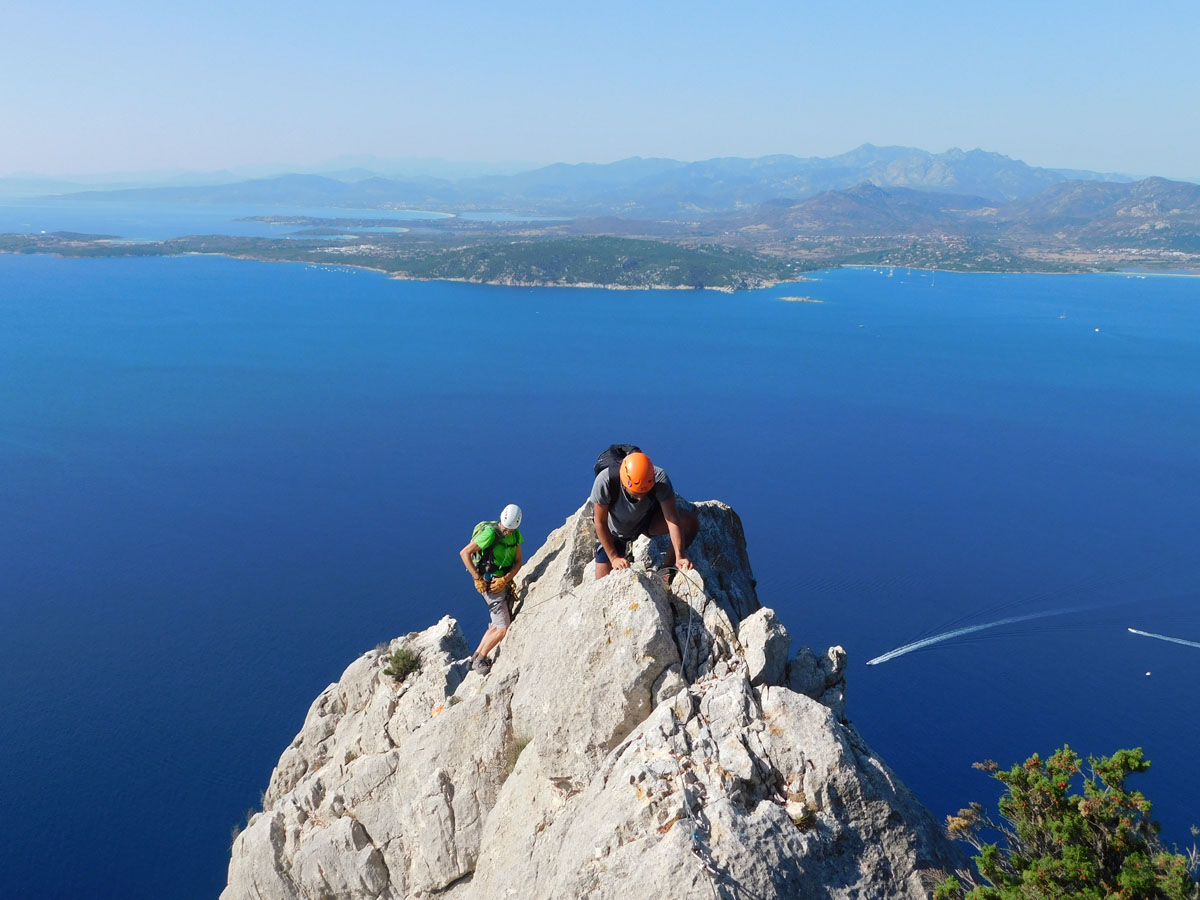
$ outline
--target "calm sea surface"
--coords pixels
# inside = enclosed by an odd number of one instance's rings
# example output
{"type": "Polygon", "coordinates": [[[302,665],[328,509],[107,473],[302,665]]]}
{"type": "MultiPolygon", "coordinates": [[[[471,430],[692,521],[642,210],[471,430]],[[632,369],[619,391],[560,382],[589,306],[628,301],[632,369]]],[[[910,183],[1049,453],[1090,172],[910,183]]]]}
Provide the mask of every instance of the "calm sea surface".
{"type": "Polygon", "coordinates": [[[392,219],[411,221],[416,224],[423,220],[444,218],[445,214],[431,211],[363,209],[284,205],[261,205],[257,206],[212,204],[177,205],[142,201],[102,201],[82,202],[68,198],[48,198],[43,200],[0,200],[0,233],[31,233],[64,231],[115,236],[134,241],[170,239],[192,235],[218,234],[248,237],[283,237],[309,226],[240,220],[251,217],[290,217],[392,219]]]}
{"type": "Polygon", "coordinates": [[[997,785],[969,765],[986,757],[1008,764],[1067,743],[1085,754],[1143,745],[1155,767],[1139,779],[1172,841],[1185,842],[1200,813],[1194,758],[1200,747],[1200,650],[1130,635],[1128,626],[1199,641],[1200,280],[1168,277],[955,275],[866,269],[821,273],[819,281],[746,294],[523,289],[393,281],[369,272],[205,258],[88,261],[0,255],[0,668],[6,699],[0,729],[0,894],[7,897],[214,898],[223,885],[231,830],[254,805],[313,698],[365,649],[453,614],[476,641],[486,616],[456,556],[474,524],[513,500],[524,506],[526,538],[534,547],[586,499],[594,455],[611,441],[639,442],[690,499],[722,498],[742,514],[762,602],[777,609],[798,643],[849,651],[849,715],[870,743],[939,817],[974,799],[994,804],[997,785]],[[998,627],[867,668],[865,660],[924,635],[1023,614],[1067,611],[998,627]],[[824,304],[780,302],[787,295],[812,295],[824,304]]]}
{"type": "MultiPolygon", "coordinates": [[[[398,220],[411,223],[411,228],[419,229],[422,221],[445,219],[449,214],[435,211],[363,209],[285,205],[167,204],[161,202],[96,200],[87,203],[68,197],[18,200],[0,197],[0,233],[31,233],[64,231],[115,236],[131,241],[161,240],[195,235],[218,234],[248,237],[290,237],[313,227],[295,224],[275,224],[242,220],[252,217],[304,217],[334,219],[398,220]]],[[[462,220],[479,222],[568,221],[560,218],[531,216],[495,211],[473,211],[460,214],[462,220]]],[[[354,231],[370,233],[405,231],[409,228],[383,227],[360,227],[354,231]]]]}

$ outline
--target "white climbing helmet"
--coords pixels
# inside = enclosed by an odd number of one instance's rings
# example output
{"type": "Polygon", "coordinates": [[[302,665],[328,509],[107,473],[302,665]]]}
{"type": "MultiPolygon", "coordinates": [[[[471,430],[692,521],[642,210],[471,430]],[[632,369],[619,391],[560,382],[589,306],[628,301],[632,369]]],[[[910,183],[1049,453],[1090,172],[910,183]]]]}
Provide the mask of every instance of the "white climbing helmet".
{"type": "Polygon", "coordinates": [[[515,504],[509,504],[503,509],[498,520],[505,529],[514,530],[518,528],[522,519],[522,511],[520,507],[515,504]]]}

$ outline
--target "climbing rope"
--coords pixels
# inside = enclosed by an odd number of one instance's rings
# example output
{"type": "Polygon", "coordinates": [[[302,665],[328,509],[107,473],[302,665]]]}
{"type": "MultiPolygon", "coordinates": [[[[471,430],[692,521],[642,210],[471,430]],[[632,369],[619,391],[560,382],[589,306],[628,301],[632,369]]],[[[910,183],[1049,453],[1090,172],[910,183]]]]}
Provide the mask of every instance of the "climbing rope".
{"type": "MultiPolygon", "coordinates": [[[[677,576],[681,576],[697,589],[704,599],[700,609],[701,617],[709,601],[716,603],[701,583],[698,583],[687,571],[674,566],[664,566],[652,571],[653,576],[666,572],[675,572],[677,576]]],[[[681,659],[681,668],[686,680],[688,657],[692,643],[692,629],[696,616],[696,611],[691,603],[687,603],[689,613],[688,622],[681,659]]],[[[670,591],[670,582],[668,581],[666,585],[670,591]]]]}

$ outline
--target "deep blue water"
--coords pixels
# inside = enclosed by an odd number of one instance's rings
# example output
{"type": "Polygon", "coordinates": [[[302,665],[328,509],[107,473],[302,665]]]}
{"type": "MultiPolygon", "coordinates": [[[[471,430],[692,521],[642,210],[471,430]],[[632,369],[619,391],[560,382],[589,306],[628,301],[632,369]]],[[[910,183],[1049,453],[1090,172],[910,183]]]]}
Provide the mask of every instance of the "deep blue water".
{"type": "Polygon", "coordinates": [[[798,643],[849,650],[849,714],[864,735],[939,817],[974,799],[994,804],[997,784],[969,767],[985,757],[1007,764],[1067,743],[1087,754],[1141,744],[1155,765],[1140,781],[1172,841],[1185,842],[1200,810],[1193,758],[1200,744],[1199,650],[1129,635],[1126,626],[1200,640],[1197,510],[1200,506],[1200,281],[1184,278],[960,275],[847,270],[753,294],[524,289],[393,281],[368,272],[202,258],[89,261],[0,255],[0,671],[8,700],[0,724],[0,894],[26,897],[213,898],[223,886],[231,826],[245,818],[315,695],[363,650],[452,613],[475,641],[486,618],[456,556],[474,523],[515,500],[525,508],[525,535],[534,547],[586,498],[595,453],[614,440],[640,443],[691,499],[723,498],[742,514],[763,603],[777,608],[798,643]],[[865,660],[925,633],[1027,611],[1086,607],[1085,611],[1004,627],[866,668],[865,660]],[[795,293],[819,297],[823,305],[779,302],[795,293]]]}

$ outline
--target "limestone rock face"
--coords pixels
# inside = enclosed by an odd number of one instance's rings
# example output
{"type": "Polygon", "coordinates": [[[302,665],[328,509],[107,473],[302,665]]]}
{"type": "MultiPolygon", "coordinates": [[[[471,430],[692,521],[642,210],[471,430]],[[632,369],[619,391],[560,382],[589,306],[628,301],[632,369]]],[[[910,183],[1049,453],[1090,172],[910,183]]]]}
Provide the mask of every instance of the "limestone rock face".
{"type": "Polygon", "coordinates": [[[549,537],[517,577],[518,613],[488,677],[467,671],[468,644],[452,618],[363,655],[316,699],[296,740],[280,757],[259,812],[234,843],[223,900],[356,900],[536,898],[705,898],[716,896],[917,898],[931,895],[931,883],[963,861],[935,822],[844,719],[844,651],[835,647],[820,656],[804,647],[789,661],[790,635],[771,610],[759,607],[740,522],[730,507],[713,501],[695,504],[702,528],[688,555],[697,568],[666,579],[652,569],[665,545],[642,538],[635,547],[633,568],[593,581],[591,509],[587,504],[549,537]],[[399,682],[383,672],[396,649],[417,654],[422,667],[399,682]]]}
{"type": "Polygon", "coordinates": [[[738,633],[743,648],[749,677],[753,685],[782,683],[786,674],[787,658],[791,640],[789,633],[771,609],[764,607],[740,622],[738,633]]]}

